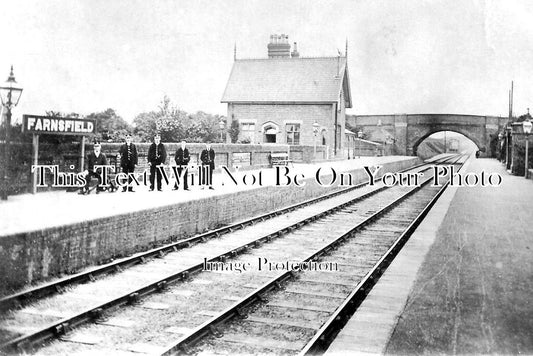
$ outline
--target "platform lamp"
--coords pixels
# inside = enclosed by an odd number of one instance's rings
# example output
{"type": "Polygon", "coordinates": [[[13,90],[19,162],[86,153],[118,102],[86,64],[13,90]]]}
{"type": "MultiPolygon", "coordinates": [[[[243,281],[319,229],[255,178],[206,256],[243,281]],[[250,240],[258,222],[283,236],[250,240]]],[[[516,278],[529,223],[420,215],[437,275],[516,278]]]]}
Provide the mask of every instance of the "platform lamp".
{"type": "Polygon", "coordinates": [[[320,125],[315,121],[313,125],[314,144],[314,154],[313,158],[316,159],[316,140],[320,125]]]}
{"type": "Polygon", "coordinates": [[[529,146],[528,148],[529,135],[531,132],[533,125],[529,119],[527,119],[523,121],[523,131],[525,135],[526,142],[525,143],[525,178],[528,178],[528,152],[529,146]]]}
{"type": "Polygon", "coordinates": [[[220,136],[221,142],[224,143],[223,137],[223,133],[225,126],[225,122],[221,119],[219,122],[220,136]]]}
{"type": "Polygon", "coordinates": [[[357,135],[358,135],[359,142],[358,143],[358,158],[360,158],[361,154],[361,140],[363,136],[363,134],[362,130],[359,130],[357,135]]]}
{"type": "Polygon", "coordinates": [[[9,150],[10,146],[11,110],[14,107],[18,104],[23,89],[16,82],[13,72],[13,66],[11,66],[11,70],[8,78],[4,85],[0,87],[0,91],[1,103],[6,109],[5,131],[4,150],[4,167],[2,180],[1,199],[7,201],[9,185],[9,170],[10,154],[9,150]]]}

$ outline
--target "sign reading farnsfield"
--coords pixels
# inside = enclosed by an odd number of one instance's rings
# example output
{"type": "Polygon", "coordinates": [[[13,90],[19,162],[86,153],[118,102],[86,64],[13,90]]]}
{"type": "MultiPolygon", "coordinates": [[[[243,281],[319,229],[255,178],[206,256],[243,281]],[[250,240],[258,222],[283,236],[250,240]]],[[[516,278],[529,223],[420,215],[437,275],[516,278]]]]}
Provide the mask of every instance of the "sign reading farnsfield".
{"type": "Polygon", "coordinates": [[[96,125],[94,120],[72,118],[68,118],[28,115],[23,115],[23,131],[36,134],[52,134],[75,135],[87,135],[95,132],[96,125]]]}

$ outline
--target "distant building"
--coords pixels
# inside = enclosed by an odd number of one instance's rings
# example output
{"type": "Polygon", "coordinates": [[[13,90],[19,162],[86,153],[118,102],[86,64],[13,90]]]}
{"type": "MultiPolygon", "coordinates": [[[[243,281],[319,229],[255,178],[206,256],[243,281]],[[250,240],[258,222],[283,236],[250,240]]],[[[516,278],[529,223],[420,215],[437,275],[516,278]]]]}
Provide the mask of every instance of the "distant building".
{"type": "Polygon", "coordinates": [[[315,122],[319,125],[316,141],[317,145],[328,145],[331,151],[342,152],[345,138],[345,108],[351,108],[352,104],[346,54],[332,57],[320,57],[306,58],[300,56],[295,41],[292,52],[287,35],[271,35],[268,47],[268,58],[258,59],[235,59],[233,67],[221,102],[228,104],[228,121],[238,120],[240,127],[239,140],[249,140],[253,143],[280,143],[294,145],[313,145],[315,141],[313,126],[315,122]]]}

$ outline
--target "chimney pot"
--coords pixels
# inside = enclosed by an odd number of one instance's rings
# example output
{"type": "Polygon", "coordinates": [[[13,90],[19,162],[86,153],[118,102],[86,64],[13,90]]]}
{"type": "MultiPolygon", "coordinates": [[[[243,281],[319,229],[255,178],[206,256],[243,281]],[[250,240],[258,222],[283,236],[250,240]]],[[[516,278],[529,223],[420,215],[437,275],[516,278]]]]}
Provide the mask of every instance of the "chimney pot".
{"type": "Polygon", "coordinates": [[[293,51],[291,53],[291,57],[296,58],[300,57],[299,56],[299,53],[297,49],[297,42],[294,42],[293,51]]]}
{"type": "Polygon", "coordinates": [[[267,45],[268,51],[268,58],[280,58],[289,57],[290,59],[291,53],[291,47],[288,41],[288,35],[283,34],[279,35],[275,34],[271,36],[271,42],[267,45]]]}

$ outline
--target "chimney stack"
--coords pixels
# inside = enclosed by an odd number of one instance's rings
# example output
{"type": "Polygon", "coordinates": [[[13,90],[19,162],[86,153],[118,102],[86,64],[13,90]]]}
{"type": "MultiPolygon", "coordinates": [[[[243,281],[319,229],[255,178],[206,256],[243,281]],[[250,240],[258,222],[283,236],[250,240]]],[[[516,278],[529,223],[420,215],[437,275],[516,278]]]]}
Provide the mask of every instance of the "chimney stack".
{"type": "Polygon", "coordinates": [[[297,42],[294,42],[293,51],[291,53],[291,57],[296,58],[300,57],[299,56],[299,53],[297,49],[297,42]]]}
{"type": "Polygon", "coordinates": [[[279,35],[274,34],[270,36],[270,42],[267,46],[268,50],[268,57],[271,58],[286,58],[284,57],[290,58],[291,54],[290,49],[290,45],[288,41],[288,35],[283,34],[279,35]]]}

